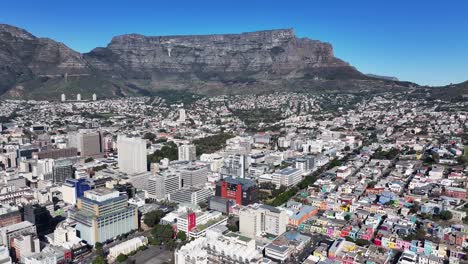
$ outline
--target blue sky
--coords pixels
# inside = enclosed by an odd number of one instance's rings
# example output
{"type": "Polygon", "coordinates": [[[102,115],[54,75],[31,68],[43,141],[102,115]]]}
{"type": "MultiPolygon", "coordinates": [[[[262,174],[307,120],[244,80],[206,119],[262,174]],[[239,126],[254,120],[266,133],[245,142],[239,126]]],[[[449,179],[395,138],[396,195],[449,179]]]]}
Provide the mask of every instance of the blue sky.
{"type": "Polygon", "coordinates": [[[294,28],[297,35],[332,43],[337,57],[349,62],[363,72],[394,76],[421,84],[438,85],[468,81],[468,1],[464,0],[453,1],[411,0],[371,1],[359,0],[293,1],[260,0],[204,1],[200,0],[184,1],[160,1],[152,0],[115,1],[94,0],[66,1],[62,0],[38,1],[8,0],[2,2],[0,8],[0,22],[24,28],[36,36],[51,38],[64,43],[70,47],[81,52],[88,52],[94,47],[107,45],[113,36],[128,33],[138,33],[148,35],[201,34],[216,33],[230,33],[279,28],[294,28]]]}

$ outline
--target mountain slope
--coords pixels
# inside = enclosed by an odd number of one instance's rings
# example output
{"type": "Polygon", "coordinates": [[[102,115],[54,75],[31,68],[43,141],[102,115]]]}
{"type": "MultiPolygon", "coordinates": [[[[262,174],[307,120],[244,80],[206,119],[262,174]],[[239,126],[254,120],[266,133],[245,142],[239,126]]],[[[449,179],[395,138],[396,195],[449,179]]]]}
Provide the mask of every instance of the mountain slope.
{"type": "Polygon", "coordinates": [[[62,44],[49,39],[36,37],[22,29],[7,25],[0,25],[0,94],[4,97],[15,98],[58,99],[62,92],[71,97],[80,92],[85,98],[96,92],[100,98],[139,95],[150,95],[162,90],[174,89],[206,94],[264,93],[276,91],[305,91],[312,92],[337,91],[363,92],[375,90],[386,90],[402,91],[408,87],[417,85],[409,83],[370,77],[363,74],[347,63],[335,57],[331,45],[320,41],[296,37],[292,29],[270,30],[236,34],[177,36],[147,36],[131,34],[114,37],[106,47],[97,48],[88,53],[81,54],[62,44]]]}

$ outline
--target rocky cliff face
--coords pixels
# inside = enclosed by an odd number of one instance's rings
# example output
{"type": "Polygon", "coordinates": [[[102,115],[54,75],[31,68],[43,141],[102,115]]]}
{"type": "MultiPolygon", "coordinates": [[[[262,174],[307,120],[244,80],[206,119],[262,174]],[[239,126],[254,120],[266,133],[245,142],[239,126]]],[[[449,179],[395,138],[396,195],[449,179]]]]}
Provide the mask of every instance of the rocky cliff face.
{"type": "Polygon", "coordinates": [[[89,74],[89,69],[86,62],[80,53],[74,51],[62,44],[46,38],[38,38],[21,29],[7,25],[0,25],[0,91],[4,91],[19,83],[42,77],[62,77],[66,74],[89,74]]]}
{"type": "MultiPolygon", "coordinates": [[[[325,68],[330,69],[351,68],[348,64],[334,57],[332,48],[330,44],[308,39],[300,39],[295,36],[292,29],[274,30],[237,34],[189,36],[176,36],[150,37],[134,34],[115,37],[106,48],[98,48],[83,56],[91,65],[99,70],[114,73],[119,73],[126,78],[172,78],[182,76],[186,79],[217,80],[228,80],[238,78],[252,78],[257,79],[301,77],[308,73],[312,73],[322,77],[327,78],[320,69],[325,68]]],[[[356,70],[356,76],[361,76],[356,70]]]]}
{"type": "Polygon", "coordinates": [[[100,97],[104,96],[147,95],[159,89],[186,89],[200,93],[232,93],[239,89],[243,92],[267,91],[276,87],[283,90],[300,85],[302,89],[314,89],[325,82],[329,88],[339,81],[340,88],[345,85],[344,81],[355,80],[367,80],[369,79],[347,63],[335,57],[331,44],[305,38],[297,38],[292,29],[262,31],[237,34],[182,36],[147,36],[132,34],[114,37],[107,47],[97,48],[86,54],[81,54],[51,39],[37,38],[24,30],[7,25],[0,25],[0,93],[10,97],[47,98],[51,96],[58,98],[59,93],[97,93],[100,97]]]}

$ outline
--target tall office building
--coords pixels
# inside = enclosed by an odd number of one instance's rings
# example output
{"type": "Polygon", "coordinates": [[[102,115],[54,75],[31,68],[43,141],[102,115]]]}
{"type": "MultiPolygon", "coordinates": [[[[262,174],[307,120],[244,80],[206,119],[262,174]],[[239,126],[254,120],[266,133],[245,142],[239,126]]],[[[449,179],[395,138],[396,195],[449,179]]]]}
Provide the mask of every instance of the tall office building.
{"type": "Polygon", "coordinates": [[[147,163],[146,144],[146,140],[139,138],[133,138],[121,135],[119,135],[117,140],[118,156],[118,162],[119,170],[126,173],[131,174],[135,174],[142,173],[147,171],[147,163]]]}
{"type": "Polygon", "coordinates": [[[166,195],[170,194],[180,189],[180,174],[175,174],[166,173],[162,174],[157,174],[153,176],[148,179],[148,189],[147,187],[148,198],[160,200],[166,198],[166,195]]]}
{"type": "Polygon", "coordinates": [[[102,151],[102,140],[100,131],[86,130],[81,130],[78,132],[70,133],[68,137],[69,143],[69,147],[76,148],[80,154],[81,157],[86,157],[99,155],[102,151]]]}
{"type": "Polygon", "coordinates": [[[76,204],[77,199],[83,196],[85,191],[92,189],[91,188],[91,184],[84,179],[67,179],[62,185],[61,189],[63,201],[70,204],[76,204]]]}
{"type": "Polygon", "coordinates": [[[95,101],[97,100],[97,95],[94,93],[92,96],[92,100],[95,101]]]}
{"type": "Polygon", "coordinates": [[[192,161],[196,160],[196,149],[195,145],[191,144],[189,145],[182,145],[178,147],[178,160],[181,161],[192,161]]]}
{"type": "Polygon", "coordinates": [[[37,204],[29,204],[24,206],[24,220],[36,225],[36,229],[38,234],[47,234],[51,223],[52,217],[50,213],[45,206],[44,206],[37,204]]]}
{"type": "Polygon", "coordinates": [[[185,109],[181,108],[180,110],[179,108],[179,116],[178,121],[181,122],[185,122],[186,120],[186,113],[185,109]]]}
{"type": "Polygon", "coordinates": [[[76,100],[79,101],[81,101],[81,94],[77,94],[76,100]]]}
{"type": "Polygon", "coordinates": [[[64,102],[66,101],[66,95],[65,94],[61,94],[61,101],[64,102]]]}
{"type": "Polygon", "coordinates": [[[239,219],[240,233],[248,237],[253,238],[267,234],[271,235],[278,236],[285,232],[289,221],[289,217],[286,211],[279,210],[278,208],[266,205],[257,204],[253,204],[242,208],[239,211],[239,219]]]}
{"type": "Polygon", "coordinates": [[[72,219],[76,221],[77,236],[84,240],[88,245],[95,245],[96,242],[104,242],[119,235],[126,233],[138,228],[138,211],[136,206],[128,205],[128,199],[127,195],[118,193],[119,191],[103,188],[91,190],[85,192],[83,197],[77,199],[77,209],[71,215],[72,219]]]}
{"type": "Polygon", "coordinates": [[[180,174],[180,188],[199,186],[203,186],[207,183],[209,170],[207,165],[202,163],[187,163],[179,165],[175,168],[176,172],[180,174]]]}
{"type": "Polygon", "coordinates": [[[221,178],[228,177],[234,177],[245,178],[246,164],[246,158],[244,155],[238,154],[232,154],[227,157],[223,160],[223,165],[220,169],[220,174],[221,178]]]}
{"type": "Polygon", "coordinates": [[[272,174],[272,181],[276,186],[280,186],[283,185],[289,187],[298,184],[302,179],[302,172],[301,170],[296,168],[289,167],[278,171],[272,174]]]}
{"type": "Polygon", "coordinates": [[[53,171],[52,175],[54,184],[55,183],[61,183],[65,182],[66,179],[70,179],[73,178],[74,171],[72,163],[70,160],[57,160],[53,166],[53,171]]]}

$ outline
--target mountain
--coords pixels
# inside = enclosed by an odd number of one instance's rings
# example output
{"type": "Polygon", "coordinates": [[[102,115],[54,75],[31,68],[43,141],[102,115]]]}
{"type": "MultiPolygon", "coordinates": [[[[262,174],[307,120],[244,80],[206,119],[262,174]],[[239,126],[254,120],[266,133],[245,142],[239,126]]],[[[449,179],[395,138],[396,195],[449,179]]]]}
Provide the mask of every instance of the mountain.
{"type": "Polygon", "coordinates": [[[176,36],[146,36],[135,34],[115,36],[106,47],[96,48],[89,53],[81,54],[58,42],[45,38],[38,38],[22,29],[7,25],[0,25],[0,93],[3,97],[16,98],[58,99],[60,94],[64,93],[70,96],[80,92],[85,97],[95,92],[100,97],[108,97],[155,94],[159,91],[171,89],[181,90],[201,94],[259,93],[277,91],[332,91],[336,90],[365,91],[390,88],[396,91],[415,84],[366,76],[347,63],[335,57],[331,45],[320,41],[297,37],[292,29],[269,30],[237,34],[176,36]]]}
{"type": "Polygon", "coordinates": [[[369,73],[365,75],[372,78],[387,80],[394,81],[398,81],[400,80],[396,77],[390,76],[386,76],[378,75],[369,73]]]}

